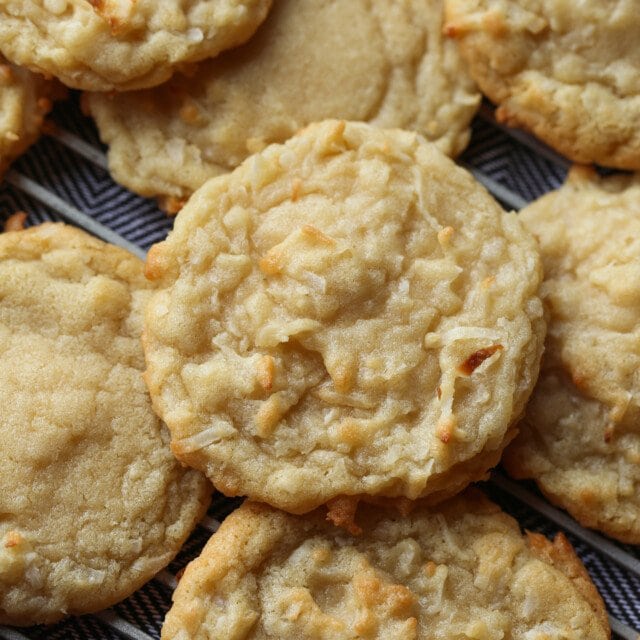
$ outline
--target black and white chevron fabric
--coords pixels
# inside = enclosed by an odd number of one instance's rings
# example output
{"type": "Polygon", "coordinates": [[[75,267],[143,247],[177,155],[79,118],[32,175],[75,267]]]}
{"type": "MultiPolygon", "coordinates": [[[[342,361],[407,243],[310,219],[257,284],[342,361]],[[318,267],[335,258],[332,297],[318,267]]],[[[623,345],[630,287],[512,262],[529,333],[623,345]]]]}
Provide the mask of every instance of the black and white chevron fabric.
{"type": "MultiPolygon", "coordinates": [[[[29,212],[28,224],[35,224],[47,220],[66,220],[84,228],[103,238],[127,246],[141,256],[154,243],[164,238],[171,226],[171,220],[158,210],[155,202],[134,195],[114,183],[106,169],[105,151],[91,122],[82,116],[76,101],[58,105],[52,116],[58,128],[41,139],[29,152],[14,164],[0,190],[0,225],[13,211],[22,210],[29,212]]],[[[530,483],[513,483],[498,472],[483,488],[509,513],[516,517],[523,528],[551,535],[563,529],[584,562],[607,604],[615,637],[636,640],[640,629],[640,548],[622,545],[585,530],[563,513],[551,507],[530,483]]],[[[125,601],[102,613],[70,619],[52,626],[15,629],[0,626],[0,637],[9,640],[41,639],[54,640],[119,639],[146,640],[159,638],[163,618],[169,607],[177,572],[198,555],[201,548],[222,519],[240,503],[217,494],[207,516],[197,528],[175,561],[142,589],[125,601]]],[[[484,105],[473,125],[472,143],[459,161],[475,174],[506,208],[517,209],[563,182],[569,162],[526,134],[505,130],[493,120],[491,105],[484,105]]]]}

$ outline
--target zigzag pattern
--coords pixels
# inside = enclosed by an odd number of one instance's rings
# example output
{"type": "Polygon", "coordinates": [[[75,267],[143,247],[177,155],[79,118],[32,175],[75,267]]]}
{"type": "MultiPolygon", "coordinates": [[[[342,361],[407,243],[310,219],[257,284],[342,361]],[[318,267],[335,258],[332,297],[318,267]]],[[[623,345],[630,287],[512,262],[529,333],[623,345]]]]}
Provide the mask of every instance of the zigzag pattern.
{"type": "Polygon", "coordinates": [[[627,576],[625,572],[614,565],[610,567],[603,566],[602,560],[595,553],[591,562],[585,562],[587,569],[601,575],[602,579],[601,593],[611,614],[621,620],[637,620],[640,615],[640,580],[627,576]]]}
{"type": "Polygon", "coordinates": [[[76,208],[109,227],[127,239],[147,249],[154,243],[164,238],[171,227],[172,222],[164,213],[159,210],[155,202],[139,197],[114,183],[107,171],[86,161],[55,140],[44,137],[32,149],[15,164],[15,168],[76,208]]]}
{"type": "Polygon", "coordinates": [[[109,627],[107,627],[92,616],[84,616],[77,618],[69,619],[47,627],[20,629],[20,633],[34,639],[41,640],[121,640],[121,637],[114,634],[109,627]]]}
{"type": "Polygon", "coordinates": [[[35,224],[48,221],[60,221],[60,217],[33,198],[21,191],[16,190],[5,183],[0,186],[0,225],[3,225],[5,220],[12,214],[17,211],[24,211],[29,213],[28,223],[35,224]]]}
{"type": "MultiPolygon", "coordinates": [[[[42,185],[61,199],[145,249],[165,237],[173,222],[158,209],[155,202],[138,197],[113,182],[107,171],[82,157],[57,140],[45,137],[15,164],[17,170],[42,185]]],[[[525,142],[519,142],[479,116],[474,122],[471,144],[461,159],[513,192],[530,201],[561,184],[566,173],[566,165],[535,153],[525,142]]],[[[569,535],[577,551],[589,569],[594,580],[605,596],[610,612],[626,624],[640,629],[640,579],[615,565],[595,549],[569,535]]],[[[159,580],[153,580],[136,594],[113,609],[120,618],[134,625],[153,638],[158,638],[163,617],[170,603],[170,590],[159,580]]],[[[20,633],[30,639],[69,640],[114,640],[123,637],[106,622],[92,616],[83,616],[45,628],[20,629],[20,633]]],[[[5,184],[0,187],[0,222],[17,209],[29,211],[29,224],[61,219],[60,214],[28,194],[5,184]]],[[[493,485],[484,488],[507,512],[512,514],[528,529],[551,535],[559,528],[493,485]]],[[[81,115],[75,95],[71,103],[56,106],[54,117],[59,126],[77,135],[98,149],[103,150],[93,123],[81,115]]],[[[199,526],[167,570],[173,575],[198,554],[210,535],[208,530],[199,526]]],[[[239,502],[216,494],[208,515],[219,520],[224,518],[239,502]]],[[[640,559],[637,548],[619,545],[623,549],[640,559]]]]}
{"type": "Polygon", "coordinates": [[[482,118],[475,118],[472,127],[473,133],[471,143],[460,159],[484,173],[528,201],[532,201],[549,191],[558,188],[562,183],[566,175],[566,169],[534,153],[523,144],[514,140],[501,131],[489,125],[482,118]]]}
{"type": "Polygon", "coordinates": [[[113,608],[119,616],[153,637],[157,637],[159,628],[161,628],[165,613],[171,605],[171,591],[164,586],[156,587],[159,583],[153,581],[144,589],[139,591],[123,602],[113,608]]]}

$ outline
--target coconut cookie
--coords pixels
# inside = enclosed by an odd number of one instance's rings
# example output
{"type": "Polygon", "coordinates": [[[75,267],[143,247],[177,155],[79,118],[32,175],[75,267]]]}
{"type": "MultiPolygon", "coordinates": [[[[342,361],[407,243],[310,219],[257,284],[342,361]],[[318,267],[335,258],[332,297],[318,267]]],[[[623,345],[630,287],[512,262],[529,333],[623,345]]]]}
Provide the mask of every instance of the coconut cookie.
{"type": "Polygon", "coordinates": [[[23,625],[52,622],[68,614],[81,614],[107,607],[129,595],[170,562],[206,508],[210,492],[202,474],[183,468],[171,455],[167,430],[153,413],[141,376],[143,356],[140,344],[141,310],[151,291],[143,275],[141,261],[126,252],[64,225],[47,224],[27,230],[0,234],[0,512],[0,623],[23,625]]]}
{"type": "Polygon", "coordinates": [[[549,331],[541,374],[516,440],[507,455],[507,469],[516,477],[534,478],[552,500],[569,510],[583,525],[597,528],[626,542],[640,543],[640,181],[636,175],[601,178],[586,169],[573,169],[564,187],[540,199],[521,212],[520,219],[540,241],[545,272],[543,296],[550,313],[549,331]]]}
{"type": "Polygon", "coordinates": [[[216,55],[223,50],[245,42],[264,19],[272,0],[129,0],[0,0],[0,50],[12,62],[58,78],[70,87],[95,91],[140,89],[157,85],[167,80],[181,63],[193,62],[216,55]]]}
{"type": "Polygon", "coordinates": [[[145,312],[146,379],[156,410],[172,431],[172,449],[181,461],[204,471],[226,495],[246,495],[292,512],[303,513],[343,494],[441,498],[458,491],[496,463],[535,381],[545,330],[537,292],[542,275],[535,243],[513,214],[506,214],[473,178],[416,134],[355,123],[329,121],[309,127],[284,145],[272,145],[230,174],[208,181],[183,209],[168,240],[151,248],[146,273],[160,285],[145,312]]]}
{"type": "Polygon", "coordinates": [[[193,77],[177,74],[168,85],[157,90],[117,96],[99,95],[89,96],[88,105],[97,122],[102,139],[110,145],[109,162],[115,179],[134,191],[146,196],[173,197],[173,207],[210,178],[233,169],[252,153],[273,142],[283,142],[304,125],[330,117],[371,122],[376,125],[417,130],[440,146],[447,154],[456,155],[466,146],[470,135],[469,124],[479,104],[479,95],[453,43],[442,37],[442,0],[373,1],[343,0],[328,3],[315,0],[280,0],[254,38],[248,44],[200,67],[193,77]]]}
{"type": "Polygon", "coordinates": [[[484,93],[499,106],[496,113],[498,119],[510,125],[524,127],[576,162],[593,163],[628,169],[640,169],[640,50],[636,45],[640,37],[640,10],[637,2],[603,2],[596,0],[568,3],[546,0],[446,0],[446,32],[457,39],[472,75],[484,93]]]}
{"type": "Polygon", "coordinates": [[[249,501],[227,518],[196,560],[189,565],[176,590],[161,636],[163,640],[336,639],[457,640],[461,638],[495,640],[604,640],[610,637],[604,605],[583,566],[562,534],[552,543],[539,533],[522,536],[516,522],[476,490],[431,510],[420,508],[404,519],[369,507],[363,514],[366,534],[357,538],[346,537],[315,512],[304,517],[289,515],[249,501]]]}
{"type": "Polygon", "coordinates": [[[0,56],[0,175],[4,172],[12,161],[23,152],[39,137],[45,117],[52,108],[54,100],[64,96],[64,88],[56,82],[24,69],[10,64],[0,56]]]}

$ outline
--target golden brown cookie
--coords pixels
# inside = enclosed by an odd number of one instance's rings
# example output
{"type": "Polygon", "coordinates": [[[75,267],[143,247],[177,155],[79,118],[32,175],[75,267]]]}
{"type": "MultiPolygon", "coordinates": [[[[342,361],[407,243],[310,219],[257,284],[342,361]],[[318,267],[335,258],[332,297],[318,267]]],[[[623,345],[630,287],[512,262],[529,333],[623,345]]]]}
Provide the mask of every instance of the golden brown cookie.
{"type": "Polygon", "coordinates": [[[246,495],[295,513],[306,512],[340,495],[443,498],[460,490],[496,464],[537,377],[545,328],[538,291],[541,272],[536,245],[513,214],[506,214],[474,179],[417,134],[340,121],[326,121],[309,127],[283,145],[273,145],[247,160],[231,174],[212,179],[196,192],[178,216],[172,234],[150,251],[146,273],[160,285],[145,313],[146,379],[156,410],[172,431],[172,449],[180,460],[202,470],[228,495],[246,495]]]}
{"type": "Polygon", "coordinates": [[[52,108],[54,100],[64,96],[64,88],[55,81],[46,79],[42,76],[8,63],[0,55],[0,176],[4,173],[11,162],[31,145],[39,137],[45,117],[52,108]]]}
{"type": "Polygon", "coordinates": [[[26,223],[28,216],[27,212],[21,211],[16,211],[7,218],[4,222],[3,227],[3,231],[18,231],[26,229],[26,223]]]}
{"type": "Polygon", "coordinates": [[[142,308],[151,292],[138,259],[122,250],[94,239],[79,230],[57,224],[45,224],[28,230],[0,233],[0,503],[0,623],[22,625],[53,622],[67,614],[80,614],[104,608],[128,596],[170,562],[207,507],[210,489],[201,473],[184,469],[171,455],[167,430],[154,415],[141,376],[143,357],[140,341],[142,308]]]}
{"type": "Polygon", "coordinates": [[[200,557],[189,565],[176,590],[162,632],[162,640],[254,640],[272,638],[299,640],[349,640],[355,638],[386,640],[457,640],[461,639],[492,640],[606,640],[610,635],[604,604],[566,538],[559,533],[553,543],[540,534],[521,535],[517,523],[475,490],[432,509],[418,508],[404,519],[369,506],[362,514],[366,533],[354,539],[329,524],[316,512],[300,518],[249,501],[228,517],[206,546],[200,557]]]}
{"type": "Polygon", "coordinates": [[[0,0],[0,50],[12,62],[58,78],[70,87],[98,91],[138,89],[157,85],[168,79],[179,65],[217,55],[220,51],[242,43],[248,39],[265,17],[273,0],[129,0],[0,0]]]}
{"type": "Polygon", "coordinates": [[[156,90],[124,95],[89,95],[89,110],[95,117],[102,139],[110,145],[109,164],[115,179],[139,194],[169,198],[164,207],[174,209],[209,178],[232,170],[252,153],[273,142],[283,142],[304,125],[330,117],[367,121],[377,125],[418,130],[449,155],[459,154],[469,140],[469,124],[477,108],[480,96],[453,44],[442,37],[442,0],[340,0],[332,3],[313,0],[279,0],[261,29],[247,44],[201,66],[191,75],[176,75],[169,84],[156,90]]]}
{"type": "Polygon", "coordinates": [[[640,8],[637,2],[606,2],[591,0],[576,3],[545,0],[446,0],[446,33],[455,37],[475,79],[484,93],[498,105],[496,116],[507,124],[527,128],[548,144],[575,161],[629,169],[640,169],[640,49],[637,45],[640,35],[640,8]]]}
{"type": "Polygon", "coordinates": [[[540,378],[520,427],[520,435],[507,452],[506,465],[512,476],[534,478],[547,496],[571,512],[581,522],[627,542],[640,543],[640,179],[636,175],[601,178],[585,168],[575,168],[562,188],[540,199],[522,211],[519,217],[540,242],[545,273],[542,295],[549,312],[549,330],[540,378]]]}

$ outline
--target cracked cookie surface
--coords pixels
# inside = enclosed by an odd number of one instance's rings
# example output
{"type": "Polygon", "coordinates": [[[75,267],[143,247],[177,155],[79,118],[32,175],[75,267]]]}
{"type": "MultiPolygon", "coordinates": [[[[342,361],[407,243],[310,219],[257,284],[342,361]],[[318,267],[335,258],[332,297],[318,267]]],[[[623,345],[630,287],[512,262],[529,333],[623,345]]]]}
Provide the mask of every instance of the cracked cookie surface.
{"type": "Polygon", "coordinates": [[[0,0],[0,50],[12,62],[58,78],[70,87],[92,91],[129,90],[155,86],[168,79],[179,64],[193,62],[217,55],[220,51],[245,42],[264,19],[272,0],[161,0],[89,0],[0,0]]]}
{"type": "Polygon", "coordinates": [[[461,638],[494,640],[606,640],[609,636],[605,607],[583,566],[561,533],[553,543],[540,534],[521,535],[517,523],[475,490],[432,509],[417,508],[404,519],[370,507],[362,513],[364,534],[349,538],[316,513],[301,517],[292,516],[249,501],[228,517],[180,580],[162,631],[162,640],[259,640],[270,638],[305,640],[367,638],[373,640],[457,640],[461,638]]]}
{"type": "Polygon", "coordinates": [[[140,259],[65,225],[46,224],[27,230],[0,234],[0,496],[0,623],[24,625],[53,622],[66,615],[97,611],[126,597],[171,561],[207,506],[210,490],[202,474],[181,467],[169,450],[169,433],[153,413],[141,375],[144,364],[140,338],[143,306],[151,293],[140,259]]]}
{"type": "Polygon", "coordinates": [[[469,124],[479,104],[479,95],[453,43],[442,37],[442,0],[410,0],[401,2],[350,0],[326,3],[315,0],[280,0],[258,32],[246,45],[203,65],[191,76],[176,75],[165,88],[119,96],[88,95],[89,108],[98,125],[102,139],[110,146],[109,156],[110,168],[117,181],[145,196],[186,197],[209,178],[231,170],[252,153],[273,142],[283,142],[306,124],[328,118],[368,121],[383,127],[395,127],[416,130],[435,142],[449,155],[459,154],[469,141],[469,124]]]}
{"type": "Polygon", "coordinates": [[[146,379],[156,410],[172,431],[172,449],[181,461],[205,471],[219,489],[229,495],[246,495],[293,512],[305,512],[340,495],[372,495],[440,498],[455,493],[496,464],[536,379],[545,330],[538,290],[541,272],[536,245],[513,214],[506,214],[475,180],[417,134],[356,123],[328,121],[309,127],[283,145],[273,145],[249,159],[231,174],[212,179],[196,192],[178,216],[172,234],[150,251],[146,273],[160,285],[145,313],[146,379]]]}
{"type": "Polygon", "coordinates": [[[605,3],[598,0],[577,3],[565,0],[446,0],[445,31],[457,39],[472,75],[486,95],[499,106],[495,116],[508,124],[524,127],[574,161],[630,169],[640,169],[640,130],[637,125],[640,118],[640,51],[635,44],[640,37],[640,13],[637,3],[621,0],[605,3]]]}
{"type": "Polygon", "coordinates": [[[541,373],[516,439],[506,454],[507,469],[517,477],[535,478],[543,491],[554,501],[570,511],[579,521],[629,543],[640,543],[640,259],[640,180],[637,175],[602,178],[583,168],[573,168],[565,185],[535,202],[519,214],[524,225],[540,240],[545,276],[541,292],[549,313],[549,329],[541,373]]]}

